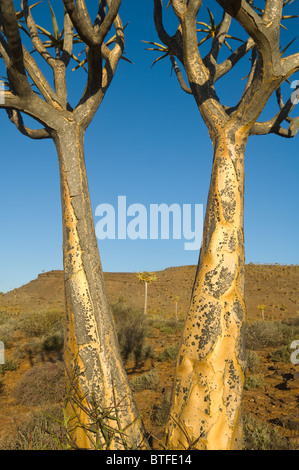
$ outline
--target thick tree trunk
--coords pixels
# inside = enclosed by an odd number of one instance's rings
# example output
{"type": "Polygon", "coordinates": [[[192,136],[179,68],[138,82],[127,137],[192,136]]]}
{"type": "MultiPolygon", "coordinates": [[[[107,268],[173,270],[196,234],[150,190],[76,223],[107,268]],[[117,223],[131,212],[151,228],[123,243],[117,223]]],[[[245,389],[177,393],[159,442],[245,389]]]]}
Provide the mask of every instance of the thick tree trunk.
{"type": "MultiPolygon", "coordinates": [[[[86,174],[83,145],[84,133],[78,126],[68,124],[53,138],[58,152],[61,184],[63,234],[63,248],[66,307],[66,330],[65,361],[69,378],[75,375],[77,386],[77,398],[81,397],[83,406],[91,406],[91,402],[96,402],[103,409],[111,408],[111,415],[117,413],[121,429],[126,429],[125,436],[129,447],[139,446],[144,439],[143,425],[139,417],[119,351],[113,320],[108,302],[94,226],[86,174]]],[[[86,432],[79,423],[90,426],[90,419],[78,404],[72,412],[72,424],[74,437],[79,448],[93,448],[91,438],[95,434],[86,432]],[[75,418],[75,412],[79,417],[75,418]]],[[[121,439],[114,438],[111,444],[111,449],[124,448],[121,439]]],[[[115,428],[118,422],[109,419],[106,423],[115,428]]]]}
{"type": "Polygon", "coordinates": [[[214,139],[214,161],[204,226],[203,241],[189,310],[184,330],[182,343],[178,354],[170,415],[166,428],[167,443],[168,449],[187,448],[191,445],[198,449],[217,450],[239,449],[242,435],[240,416],[246,359],[244,339],[245,334],[244,273],[243,203],[244,187],[244,155],[247,138],[241,131],[234,131],[226,129],[214,139]]]}

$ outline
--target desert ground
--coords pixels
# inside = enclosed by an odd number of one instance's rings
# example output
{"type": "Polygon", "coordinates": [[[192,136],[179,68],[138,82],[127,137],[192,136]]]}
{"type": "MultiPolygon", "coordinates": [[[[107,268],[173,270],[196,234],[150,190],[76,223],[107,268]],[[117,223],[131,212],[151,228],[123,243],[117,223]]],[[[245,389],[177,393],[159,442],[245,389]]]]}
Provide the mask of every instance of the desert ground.
{"type": "MultiPolygon", "coordinates": [[[[62,413],[65,388],[63,361],[64,294],[62,270],[43,273],[27,284],[2,295],[0,299],[0,339],[5,345],[5,364],[0,365],[0,449],[49,449],[66,448],[62,413]]],[[[299,337],[299,266],[247,264],[246,269],[246,295],[247,317],[246,321],[248,364],[243,403],[244,450],[294,450],[299,448],[299,366],[291,362],[291,342],[299,337]]],[[[144,290],[135,273],[104,273],[108,296],[115,319],[122,354],[138,407],[144,421],[153,448],[162,448],[164,425],[169,405],[176,355],[189,303],[196,266],[182,266],[169,268],[156,272],[157,280],[148,287],[148,313],[143,317],[144,290]],[[178,296],[178,320],[175,316],[174,296],[178,296]]]]}

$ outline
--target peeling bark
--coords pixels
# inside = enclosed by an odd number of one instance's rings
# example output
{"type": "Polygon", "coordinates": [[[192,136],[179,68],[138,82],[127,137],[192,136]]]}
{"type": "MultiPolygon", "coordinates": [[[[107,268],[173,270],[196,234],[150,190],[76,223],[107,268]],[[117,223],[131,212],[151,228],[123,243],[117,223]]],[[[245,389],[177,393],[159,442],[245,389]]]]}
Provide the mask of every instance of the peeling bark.
{"type": "Polygon", "coordinates": [[[196,449],[219,450],[240,448],[241,428],[240,416],[246,359],[244,337],[245,306],[244,301],[244,262],[243,211],[244,181],[244,155],[247,138],[242,129],[237,131],[225,127],[214,139],[214,161],[204,226],[203,241],[189,309],[182,340],[177,360],[170,416],[166,427],[167,447],[171,449],[187,448],[193,443],[196,449]]]}
{"type": "MultiPolygon", "coordinates": [[[[103,408],[110,408],[117,411],[122,430],[129,426],[126,432],[128,446],[139,447],[144,440],[143,423],[138,419],[138,413],[119,351],[113,320],[108,302],[93,221],[87,182],[83,146],[84,134],[77,125],[68,125],[54,136],[59,159],[62,207],[63,237],[63,251],[65,282],[66,312],[66,330],[65,361],[69,378],[73,377],[75,371],[80,394],[84,397],[85,404],[94,400],[103,408]]],[[[76,444],[81,448],[92,448],[90,435],[81,428],[75,430],[76,444]]],[[[123,449],[121,440],[116,438],[112,444],[111,449],[123,449]]],[[[81,417],[82,423],[87,424],[89,418],[76,407],[76,411],[81,417]]],[[[74,419],[74,429],[79,419],[74,419]]],[[[117,425],[111,421],[110,426],[117,425]]]]}

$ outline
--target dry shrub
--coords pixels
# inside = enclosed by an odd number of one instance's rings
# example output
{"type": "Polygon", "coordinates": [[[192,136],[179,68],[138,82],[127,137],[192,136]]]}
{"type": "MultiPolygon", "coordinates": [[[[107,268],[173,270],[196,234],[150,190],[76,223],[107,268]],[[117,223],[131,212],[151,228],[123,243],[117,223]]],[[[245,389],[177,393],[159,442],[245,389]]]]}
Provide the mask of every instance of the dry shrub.
{"type": "Polygon", "coordinates": [[[292,326],[276,321],[254,321],[256,322],[247,323],[246,328],[246,345],[248,349],[253,350],[257,350],[261,349],[265,347],[274,347],[281,346],[285,345],[289,343],[298,336],[299,332],[298,326],[292,326]]]}
{"type": "Polygon", "coordinates": [[[20,328],[27,336],[32,337],[39,337],[49,333],[52,330],[56,331],[62,328],[64,323],[64,311],[57,309],[51,309],[46,311],[36,312],[32,312],[24,315],[21,319],[20,324],[20,328]]]}
{"type": "Polygon", "coordinates": [[[66,392],[66,387],[65,372],[63,363],[59,362],[52,363],[48,362],[34,366],[25,373],[15,388],[14,395],[18,403],[25,405],[34,405],[32,406],[57,403],[62,401],[66,392]]]}
{"type": "Polygon", "coordinates": [[[135,363],[135,367],[141,367],[147,359],[153,357],[153,352],[151,346],[146,343],[146,340],[148,329],[146,322],[146,317],[138,311],[125,307],[122,298],[119,301],[112,305],[112,310],[115,322],[119,346],[122,358],[125,365],[129,359],[133,359],[135,363]]]}
{"type": "Polygon", "coordinates": [[[0,440],[0,450],[59,450],[60,448],[59,441],[65,440],[65,433],[59,422],[63,419],[63,408],[59,405],[52,405],[49,407],[36,413],[30,413],[29,418],[26,422],[22,423],[15,422],[11,428],[11,432],[0,440]]]}

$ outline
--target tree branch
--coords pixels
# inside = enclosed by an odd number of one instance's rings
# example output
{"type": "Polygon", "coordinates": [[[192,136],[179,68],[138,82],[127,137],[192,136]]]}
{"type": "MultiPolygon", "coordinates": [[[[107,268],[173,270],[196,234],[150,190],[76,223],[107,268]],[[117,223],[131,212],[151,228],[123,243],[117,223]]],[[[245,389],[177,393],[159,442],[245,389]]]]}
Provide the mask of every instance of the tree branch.
{"type": "Polygon", "coordinates": [[[215,68],[215,72],[214,83],[231,70],[247,53],[254,45],[254,40],[250,37],[248,40],[239,47],[225,60],[220,64],[216,64],[215,68]]]}
{"type": "Polygon", "coordinates": [[[23,61],[23,52],[18,23],[14,6],[12,0],[1,0],[0,5],[0,19],[6,39],[5,48],[4,45],[4,40],[1,36],[1,45],[5,50],[6,64],[8,77],[16,93],[21,96],[31,95],[32,91],[30,85],[27,79],[23,61]]]}
{"type": "Polygon", "coordinates": [[[84,0],[77,1],[75,6],[74,0],[63,0],[66,9],[71,19],[74,26],[82,40],[90,47],[102,45],[106,36],[110,30],[120,8],[121,0],[107,0],[108,7],[108,11],[104,17],[97,15],[96,28],[92,26],[92,24],[84,0]]]}
{"type": "Polygon", "coordinates": [[[33,45],[36,50],[53,70],[55,66],[55,58],[53,58],[51,54],[47,51],[39,37],[37,26],[34,20],[30,9],[28,5],[28,0],[22,0],[22,8],[24,12],[24,16],[28,30],[29,30],[30,37],[33,45]]]}
{"type": "Polygon", "coordinates": [[[63,0],[64,5],[77,32],[84,43],[90,46],[94,46],[97,45],[96,35],[87,18],[82,15],[80,15],[78,10],[76,7],[74,0],[63,0]]]}
{"type": "Polygon", "coordinates": [[[176,76],[181,87],[183,91],[184,91],[188,94],[192,94],[190,87],[188,87],[184,79],[181,71],[177,64],[176,60],[175,60],[174,56],[170,55],[170,59],[172,64],[172,66],[176,74],[176,76]]]}
{"type": "Polygon", "coordinates": [[[297,54],[294,54],[284,58],[282,58],[282,66],[284,74],[288,77],[299,71],[299,53],[295,53],[297,54]]]}
{"type": "Polygon", "coordinates": [[[59,107],[61,110],[61,105],[60,105],[58,97],[42,73],[40,69],[37,65],[34,59],[31,55],[27,50],[23,44],[24,65],[29,75],[41,94],[47,102],[54,105],[54,107],[59,107]]]}
{"type": "Polygon", "coordinates": [[[256,13],[246,0],[217,0],[218,4],[227,12],[238,21],[243,28],[254,41],[263,58],[264,66],[264,74],[273,75],[273,74],[277,75],[281,74],[281,61],[280,56],[279,43],[276,39],[277,31],[273,32],[273,28],[271,28],[271,23],[267,22],[256,13]]]}
{"type": "Polygon", "coordinates": [[[61,59],[67,68],[72,54],[73,46],[74,30],[73,25],[68,13],[66,12],[65,11],[64,18],[64,35],[63,50],[61,55],[61,59]]]}
{"type": "Polygon", "coordinates": [[[6,109],[8,116],[10,120],[22,134],[32,139],[39,140],[50,138],[51,138],[50,132],[45,128],[41,129],[31,129],[24,125],[23,119],[20,112],[14,109],[6,109]]]}
{"type": "Polygon", "coordinates": [[[102,22],[98,29],[96,36],[99,44],[102,44],[106,36],[110,30],[112,25],[118,14],[121,2],[121,0],[107,0],[108,8],[108,12],[102,22]]]}
{"type": "MultiPolygon", "coordinates": [[[[276,93],[280,109],[278,113],[271,119],[265,122],[259,122],[255,123],[250,132],[253,135],[263,135],[267,134],[272,133],[285,137],[294,137],[297,133],[299,129],[299,117],[290,118],[290,113],[294,108],[298,101],[293,98],[293,93],[284,105],[281,94],[279,89],[276,93]],[[281,126],[284,120],[289,123],[288,130],[281,126]]],[[[299,95],[299,87],[294,91],[298,90],[299,95]]]]}
{"type": "Polygon", "coordinates": [[[124,50],[125,42],[123,27],[120,17],[117,15],[114,21],[114,26],[116,33],[115,45],[111,51],[104,43],[100,46],[89,48],[87,48],[88,59],[89,63],[88,68],[88,72],[89,76],[87,86],[81,99],[75,111],[76,114],[82,122],[83,127],[87,127],[91,121],[113,79],[117,66],[124,50]],[[105,64],[102,68],[102,58],[105,58],[105,64]],[[101,67],[101,73],[99,73],[99,67],[101,67]]]}
{"type": "Polygon", "coordinates": [[[272,26],[269,27],[274,27],[278,29],[280,28],[280,23],[282,15],[282,12],[284,4],[284,0],[267,0],[266,3],[263,17],[266,22],[272,26]]]}
{"type": "Polygon", "coordinates": [[[224,12],[221,23],[220,24],[218,32],[213,39],[211,48],[210,52],[206,55],[205,61],[209,61],[212,65],[216,66],[217,59],[231,24],[231,17],[228,13],[224,12]]]}
{"type": "Polygon", "coordinates": [[[179,59],[182,64],[183,62],[183,50],[181,40],[181,27],[180,24],[174,36],[170,36],[166,31],[163,24],[163,19],[162,0],[154,0],[154,20],[156,29],[159,37],[163,44],[168,47],[171,54],[176,56],[179,59]]]}

